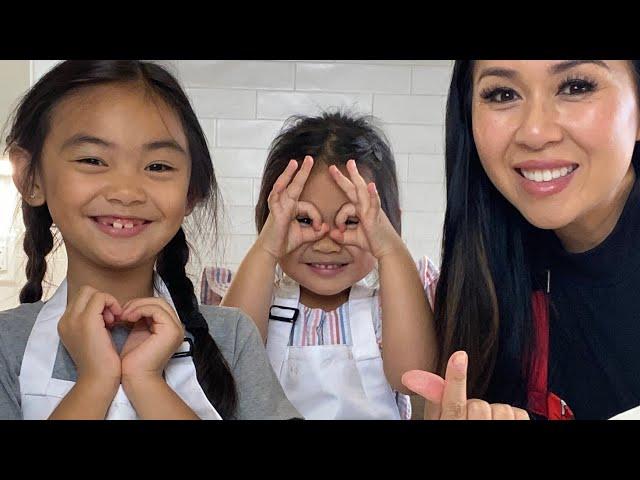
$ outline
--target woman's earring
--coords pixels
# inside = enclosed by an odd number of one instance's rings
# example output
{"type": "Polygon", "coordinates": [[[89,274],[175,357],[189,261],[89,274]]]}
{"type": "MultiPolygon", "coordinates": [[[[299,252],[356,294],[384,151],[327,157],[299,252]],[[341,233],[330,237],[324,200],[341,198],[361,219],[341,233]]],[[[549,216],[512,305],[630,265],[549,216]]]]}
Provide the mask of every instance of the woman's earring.
{"type": "Polygon", "coordinates": [[[31,193],[29,197],[31,199],[35,199],[36,195],[35,193],[31,193]]]}

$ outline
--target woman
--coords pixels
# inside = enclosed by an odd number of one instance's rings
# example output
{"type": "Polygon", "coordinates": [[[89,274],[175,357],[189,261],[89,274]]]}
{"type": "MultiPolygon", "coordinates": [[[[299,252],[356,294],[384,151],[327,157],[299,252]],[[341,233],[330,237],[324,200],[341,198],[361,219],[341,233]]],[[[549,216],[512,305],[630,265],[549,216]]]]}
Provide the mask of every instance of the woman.
{"type": "MultiPolygon", "coordinates": [[[[483,61],[456,61],[447,105],[446,146],[447,205],[444,230],[442,267],[436,295],[435,320],[442,353],[440,368],[455,350],[465,350],[469,359],[467,394],[502,404],[497,407],[483,401],[467,402],[465,389],[423,372],[407,372],[404,384],[436,403],[428,418],[523,418],[523,408],[534,417],[605,419],[640,404],[640,304],[635,293],[640,277],[640,252],[634,245],[640,234],[640,189],[636,181],[640,119],[638,100],[640,62],[587,60],[567,61],[483,61]]],[[[466,364],[465,353],[455,353],[451,360],[460,359],[466,364]]],[[[463,378],[464,367],[457,378],[463,378]]]]}

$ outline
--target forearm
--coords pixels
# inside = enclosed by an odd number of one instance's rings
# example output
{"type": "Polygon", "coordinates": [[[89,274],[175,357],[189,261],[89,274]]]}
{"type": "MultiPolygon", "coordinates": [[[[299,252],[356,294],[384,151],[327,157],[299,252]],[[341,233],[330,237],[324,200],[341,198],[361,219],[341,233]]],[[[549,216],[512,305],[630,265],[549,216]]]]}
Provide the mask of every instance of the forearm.
{"type": "Polygon", "coordinates": [[[275,273],[277,262],[275,258],[261,247],[258,240],[251,248],[241,263],[221,303],[222,306],[238,307],[253,320],[257,327],[264,342],[266,343],[268,327],[268,316],[272,298],[275,273]]]}
{"type": "Polygon", "coordinates": [[[406,371],[415,369],[433,371],[437,357],[437,347],[433,315],[415,264],[406,246],[402,243],[390,253],[379,260],[380,294],[382,313],[382,343],[384,371],[389,382],[394,389],[403,393],[411,393],[402,385],[401,378],[406,371]]]}
{"type": "Polygon", "coordinates": [[[123,386],[128,398],[140,419],[161,420],[198,420],[199,418],[195,413],[166,382],[162,377],[152,377],[154,378],[134,379],[127,379],[123,378],[123,386]]]}
{"type": "Polygon", "coordinates": [[[117,392],[119,383],[108,381],[104,381],[79,379],[58,405],[49,417],[50,420],[62,420],[66,419],[85,420],[101,420],[105,418],[109,408],[117,392]]]}

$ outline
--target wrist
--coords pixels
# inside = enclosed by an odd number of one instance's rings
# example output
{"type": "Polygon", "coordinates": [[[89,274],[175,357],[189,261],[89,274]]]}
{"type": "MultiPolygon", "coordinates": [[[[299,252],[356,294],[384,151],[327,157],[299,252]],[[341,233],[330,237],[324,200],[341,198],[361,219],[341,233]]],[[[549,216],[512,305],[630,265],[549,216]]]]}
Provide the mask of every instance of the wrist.
{"type": "Polygon", "coordinates": [[[389,242],[386,248],[382,249],[375,255],[379,263],[392,261],[390,260],[396,261],[400,258],[404,258],[408,257],[411,258],[410,252],[408,250],[405,244],[400,237],[396,234],[396,238],[389,242]]]}
{"type": "Polygon", "coordinates": [[[279,261],[280,257],[276,252],[267,246],[263,240],[259,237],[252,248],[251,253],[261,261],[270,266],[275,267],[279,261]]]}
{"type": "Polygon", "coordinates": [[[112,400],[116,393],[120,385],[120,378],[109,376],[102,376],[90,374],[79,374],[76,383],[76,387],[83,390],[86,394],[98,399],[101,398],[112,400]]]}

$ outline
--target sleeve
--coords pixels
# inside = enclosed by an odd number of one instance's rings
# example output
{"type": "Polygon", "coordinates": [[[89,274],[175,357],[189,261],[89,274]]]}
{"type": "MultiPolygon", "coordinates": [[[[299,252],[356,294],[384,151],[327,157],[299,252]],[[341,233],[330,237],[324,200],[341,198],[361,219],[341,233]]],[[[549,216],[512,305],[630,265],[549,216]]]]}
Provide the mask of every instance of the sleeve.
{"type": "Polygon", "coordinates": [[[19,420],[23,419],[20,403],[20,398],[18,374],[19,370],[9,359],[8,351],[3,343],[1,332],[0,333],[0,420],[19,420]]]}
{"type": "Polygon", "coordinates": [[[433,311],[435,300],[435,296],[436,288],[439,276],[439,272],[437,268],[427,256],[423,256],[416,262],[421,281],[422,283],[430,305],[433,311]]]}
{"type": "Polygon", "coordinates": [[[232,371],[235,379],[238,392],[238,405],[236,418],[241,419],[284,419],[303,418],[287,398],[272,368],[258,330],[252,321],[244,313],[239,312],[236,335],[236,343],[232,371]]]}
{"type": "Polygon", "coordinates": [[[200,302],[205,305],[218,305],[226,292],[232,280],[233,272],[229,269],[223,267],[212,266],[203,268],[201,280],[200,302]]]}

